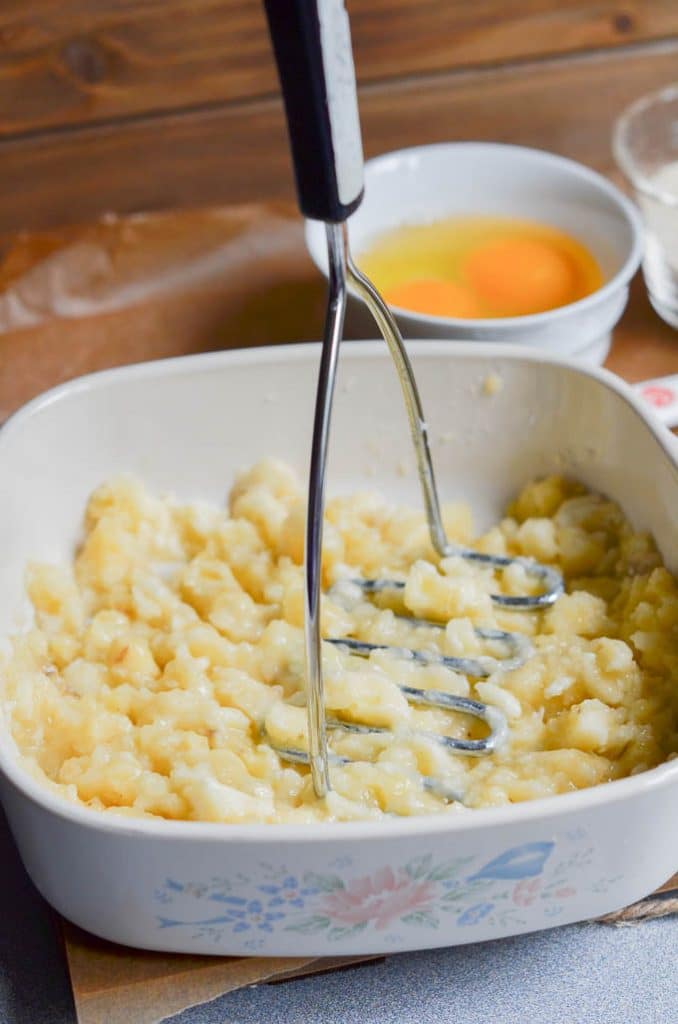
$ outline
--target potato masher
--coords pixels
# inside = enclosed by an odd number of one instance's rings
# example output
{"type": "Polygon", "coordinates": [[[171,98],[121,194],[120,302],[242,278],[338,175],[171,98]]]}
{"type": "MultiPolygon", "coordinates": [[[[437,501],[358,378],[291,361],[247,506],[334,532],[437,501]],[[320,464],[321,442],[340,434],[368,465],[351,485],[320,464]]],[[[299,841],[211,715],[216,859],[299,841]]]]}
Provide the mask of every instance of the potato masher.
{"type": "MultiPolygon", "coordinates": [[[[363,156],[349,24],[342,0],[264,0],[283,94],[300,209],[305,216],[325,222],[328,248],[329,280],[328,300],[316,398],[311,453],[304,556],[304,612],[308,728],[308,750],[275,747],[283,759],[310,764],[315,794],[322,799],[330,789],[329,761],[343,761],[328,753],[327,727],[370,733],[385,731],[374,726],[325,719],[320,620],[322,531],[326,466],[333,395],[349,287],[365,302],[388,346],[398,374],[407,411],[431,541],[440,557],[456,556],[499,570],[518,563],[541,583],[541,593],[532,596],[492,595],[495,604],[515,610],[535,610],[552,605],[564,589],[559,572],[529,559],[485,554],[448,542],[442,520],[424,414],[412,368],[396,322],[375,287],[354,264],[349,251],[346,220],[358,207],[363,197],[363,156]]],[[[460,712],[485,721],[490,733],[479,741],[440,736],[431,737],[457,753],[486,754],[498,748],[507,730],[504,716],[496,707],[448,693],[400,686],[408,701],[460,712]]],[[[518,634],[484,630],[479,635],[508,644],[512,656],[493,665],[508,668],[521,664],[529,652],[529,643],[518,634]]],[[[399,580],[353,580],[364,595],[403,588],[399,580]]],[[[489,674],[481,660],[455,659],[455,670],[478,676],[489,674]]],[[[378,647],[344,638],[330,639],[357,654],[368,655],[378,647]]],[[[451,799],[459,798],[431,777],[423,777],[424,786],[451,799]]],[[[420,660],[431,655],[409,650],[398,653],[420,660]]],[[[435,629],[437,623],[418,622],[435,629]]]]}

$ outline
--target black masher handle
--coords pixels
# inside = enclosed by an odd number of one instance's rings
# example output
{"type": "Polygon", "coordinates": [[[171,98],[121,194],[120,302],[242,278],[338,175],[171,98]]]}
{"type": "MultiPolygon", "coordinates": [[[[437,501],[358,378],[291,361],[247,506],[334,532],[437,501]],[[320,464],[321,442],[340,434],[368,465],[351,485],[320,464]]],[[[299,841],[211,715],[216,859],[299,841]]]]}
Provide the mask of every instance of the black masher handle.
{"type": "Polygon", "coordinates": [[[300,209],[309,218],[334,223],[343,222],[359,206],[363,194],[363,159],[354,68],[348,19],[343,0],[264,0],[285,106],[300,209]]]}

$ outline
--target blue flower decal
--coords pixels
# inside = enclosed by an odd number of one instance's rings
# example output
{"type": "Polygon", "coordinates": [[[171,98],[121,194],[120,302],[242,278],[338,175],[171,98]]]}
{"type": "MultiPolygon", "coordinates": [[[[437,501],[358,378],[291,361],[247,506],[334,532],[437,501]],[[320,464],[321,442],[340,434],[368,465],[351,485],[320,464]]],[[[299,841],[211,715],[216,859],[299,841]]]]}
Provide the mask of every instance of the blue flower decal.
{"type": "Polygon", "coordinates": [[[457,924],[462,925],[473,925],[479,922],[491,912],[494,906],[494,903],[479,903],[468,908],[457,918],[457,924]]]}
{"type": "Polygon", "coordinates": [[[508,850],[485,865],[475,874],[471,876],[470,880],[485,879],[515,880],[536,876],[541,873],[555,843],[550,841],[528,843],[508,850]]]}
{"type": "Polygon", "coordinates": [[[163,917],[159,919],[160,928],[167,928],[189,923],[194,926],[211,927],[216,925],[231,924],[233,932],[242,932],[256,929],[269,932],[273,931],[273,922],[284,918],[285,914],[268,908],[258,899],[249,900],[238,897],[225,896],[218,894],[211,897],[211,899],[229,905],[224,915],[186,922],[163,917]]]}
{"type": "Polygon", "coordinates": [[[268,907],[290,907],[303,908],[307,896],[316,895],[319,891],[317,887],[309,886],[301,886],[297,877],[289,875],[278,883],[271,883],[258,886],[257,890],[268,897],[268,907]]]}

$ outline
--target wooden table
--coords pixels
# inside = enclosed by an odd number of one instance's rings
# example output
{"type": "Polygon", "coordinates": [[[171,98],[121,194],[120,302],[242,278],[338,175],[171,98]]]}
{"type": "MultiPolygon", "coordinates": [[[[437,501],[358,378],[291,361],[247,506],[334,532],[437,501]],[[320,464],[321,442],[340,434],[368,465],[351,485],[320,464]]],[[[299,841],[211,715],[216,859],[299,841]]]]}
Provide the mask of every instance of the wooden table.
{"type": "MultiPolygon", "coordinates": [[[[322,320],[322,285],[305,256],[299,225],[291,211],[293,185],[281,102],[260,0],[146,0],[138,4],[109,0],[6,0],[0,7],[0,244],[6,258],[0,266],[0,418],[49,385],[87,371],[124,362],[210,348],[318,338],[322,320]],[[159,267],[162,247],[180,260],[230,237],[237,243],[219,272],[192,293],[159,292],[129,309],[6,331],[8,287],[40,259],[43,270],[31,276],[29,314],[49,305],[50,251],[83,239],[119,269],[121,261],[132,274],[159,267]],[[95,227],[101,214],[170,209],[227,206],[222,216],[211,211],[95,227]]],[[[366,155],[440,140],[473,139],[517,143],[565,154],[619,180],[609,144],[614,119],[629,101],[676,78],[678,63],[678,4],[673,0],[482,0],[346,0],[351,20],[366,155]]],[[[638,284],[617,335],[609,366],[632,380],[678,370],[675,334],[658,320],[638,284]]]]}
{"type": "MultiPolygon", "coordinates": [[[[127,212],[192,205],[292,198],[292,182],[282,111],[261,0],[147,0],[135,3],[112,0],[4,0],[0,7],[0,231],[45,228],[92,220],[104,211],[127,212]]],[[[614,117],[637,96],[675,80],[678,61],[678,4],[673,0],[361,0],[345,0],[351,19],[366,155],[427,142],[460,139],[505,141],[552,150],[609,173],[613,166],[609,135],[614,117]]]]}
{"type": "MultiPolygon", "coordinates": [[[[112,221],[78,230],[18,238],[0,268],[0,419],[46,388],[75,376],[120,364],[214,349],[310,340],[321,337],[326,286],[305,252],[300,218],[291,204],[259,204],[112,221]],[[91,300],[93,314],[72,318],[48,316],[51,306],[63,307],[65,292],[69,302],[91,300]],[[34,326],[7,330],[7,309],[17,309],[7,298],[20,293],[24,306],[22,315],[39,320],[34,326]],[[121,289],[144,277],[148,284],[146,297],[113,310],[121,289]],[[54,298],[55,260],[60,265],[58,302],[54,298]],[[90,275],[88,268],[101,262],[106,270],[90,275]],[[95,313],[97,302],[109,311],[95,313]]],[[[631,381],[678,372],[678,333],[663,323],[650,307],[640,274],[633,283],[629,305],[617,329],[608,367],[631,381]]]]}

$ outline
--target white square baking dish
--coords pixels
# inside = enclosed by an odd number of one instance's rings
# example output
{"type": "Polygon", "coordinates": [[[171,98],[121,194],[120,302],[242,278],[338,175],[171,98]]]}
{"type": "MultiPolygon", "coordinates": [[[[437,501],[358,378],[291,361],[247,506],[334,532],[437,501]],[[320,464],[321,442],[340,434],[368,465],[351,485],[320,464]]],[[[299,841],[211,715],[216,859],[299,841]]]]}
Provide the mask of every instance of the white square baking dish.
{"type": "MultiPolygon", "coordinates": [[[[666,879],[678,865],[678,760],[622,781],[511,807],[473,811],[459,816],[342,824],[241,826],[114,818],[70,804],[46,791],[22,767],[4,721],[0,723],[0,794],[25,865],[41,893],[62,915],[99,936],[140,948],[216,954],[314,955],[388,952],[485,940],[593,917],[638,899],[666,879]]],[[[306,473],[319,347],[307,345],[218,353],[107,371],[60,387],[26,406],[0,432],[0,635],[25,625],[24,568],[29,559],[67,560],[73,552],[86,499],[97,483],[121,470],[141,475],[153,489],[222,503],[235,471],[266,455],[279,456],[306,473]]],[[[449,346],[435,342],[410,346],[426,412],[442,497],[468,499],[481,526],[497,520],[507,499],[530,479],[550,471],[570,474],[619,501],[635,526],[652,530],[668,566],[678,571],[678,471],[675,438],[652,422],[630,390],[609,374],[507,347],[474,343],[449,346]],[[503,387],[490,398],[482,385],[489,373],[500,375],[503,387]]],[[[345,345],[337,394],[328,493],[375,486],[392,499],[419,503],[418,486],[397,381],[382,343],[345,345]]]]}

